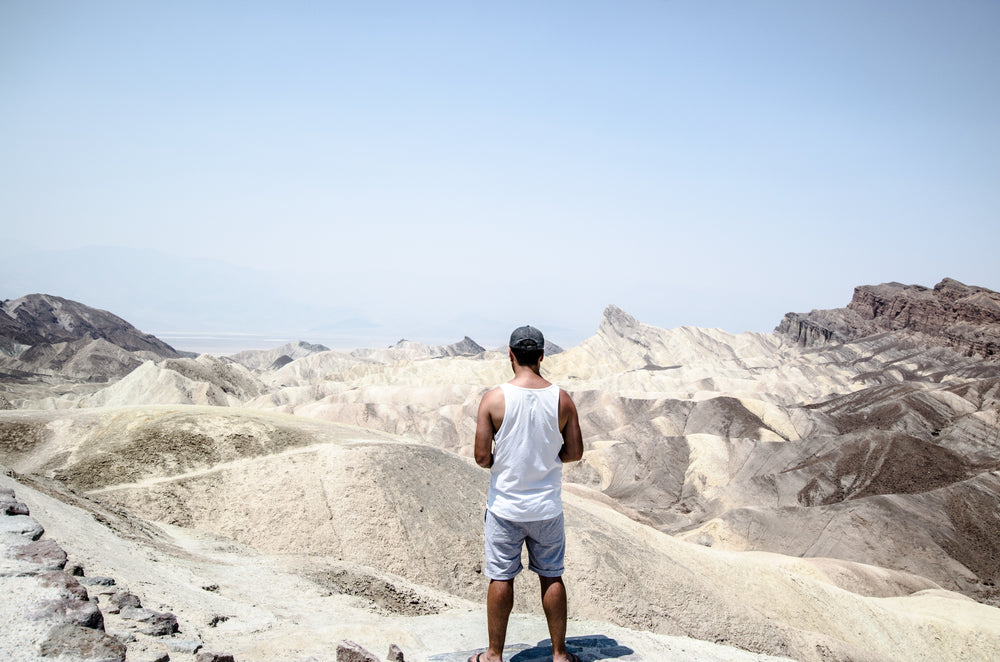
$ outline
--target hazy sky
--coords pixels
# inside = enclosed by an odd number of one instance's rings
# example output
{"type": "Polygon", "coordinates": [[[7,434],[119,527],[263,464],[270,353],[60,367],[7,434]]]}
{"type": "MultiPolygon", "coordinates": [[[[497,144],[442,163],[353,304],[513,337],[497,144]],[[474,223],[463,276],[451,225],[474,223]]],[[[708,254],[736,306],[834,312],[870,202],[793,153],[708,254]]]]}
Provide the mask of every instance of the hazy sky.
{"type": "Polygon", "coordinates": [[[258,344],[266,337],[376,345],[400,338],[449,343],[467,334],[485,344],[501,343],[512,326],[533,322],[559,344],[572,345],[595,332],[605,305],[614,303],[651,325],[771,331],[785,312],[844,306],[857,285],[896,281],[932,286],[944,277],[1000,290],[1000,2],[791,1],[259,2],[68,2],[0,0],[0,299],[44,291],[109,310],[185,349],[177,334],[244,333],[258,344]]]}

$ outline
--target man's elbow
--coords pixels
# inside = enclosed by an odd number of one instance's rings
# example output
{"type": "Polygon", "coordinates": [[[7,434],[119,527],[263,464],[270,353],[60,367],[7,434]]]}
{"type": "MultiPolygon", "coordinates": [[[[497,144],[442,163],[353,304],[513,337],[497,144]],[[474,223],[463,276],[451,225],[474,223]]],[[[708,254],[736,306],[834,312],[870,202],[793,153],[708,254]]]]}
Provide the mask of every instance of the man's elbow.
{"type": "Polygon", "coordinates": [[[493,462],[492,453],[488,452],[484,453],[477,451],[474,455],[476,463],[481,467],[487,469],[491,468],[493,462]]]}
{"type": "Polygon", "coordinates": [[[583,448],[577,450],[565,449],[560,453],[560,458],[563,463],[575,462],[581,460],[583,456],[583,448]]]}

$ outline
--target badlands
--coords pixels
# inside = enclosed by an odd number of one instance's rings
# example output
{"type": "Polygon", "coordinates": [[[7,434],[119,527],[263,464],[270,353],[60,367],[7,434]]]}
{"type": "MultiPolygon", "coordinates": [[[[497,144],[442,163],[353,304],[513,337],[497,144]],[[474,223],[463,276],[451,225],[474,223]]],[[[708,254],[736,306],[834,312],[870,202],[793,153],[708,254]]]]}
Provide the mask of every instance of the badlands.
{"type": "MultiPolygon", "coordinates": [[[[0,304],[0,502],[8,504],[0,523],[0,619],[0,659],[195,660],[225,653],[239,661],[334,660],[344,639],[389,659],[461,662],[486,644],[481,525],[489,474],[471,462],[474,415],[483,392],[511,376],[506,351],[484,349],[469,338],[448,347],[402,341],[389,348],[340,352],[305,343],[223,357],[184,355],[111,314],[51,295],[31,295],[0,304]],[[78,614],[98,607],[106,647],[52,642],[85,638],[78,614]],[[32,561],[27,552],[46,543],[66,553],[32,561]],[[150,635],[149,619],[163,617],[170,631],[150,635]],[[71,593],[76,607],[43,611],[71,593]]],[[[609,305],[594,335],[573,348],[548,347],[542,374],[571,392],[579,407],[586,449],[583,461],[565,468],[570,649],[584,660],[988,661],[1000,655],[1000,294],[947,279],[932,288],[894,283],[858,287],[846,308],[788,314],[773,333],[734,334],[703,328],[659,329],[609,305]]],[[[545,660],[547,634],[531,576],[519,584],[507,660],[545,660]]]]}

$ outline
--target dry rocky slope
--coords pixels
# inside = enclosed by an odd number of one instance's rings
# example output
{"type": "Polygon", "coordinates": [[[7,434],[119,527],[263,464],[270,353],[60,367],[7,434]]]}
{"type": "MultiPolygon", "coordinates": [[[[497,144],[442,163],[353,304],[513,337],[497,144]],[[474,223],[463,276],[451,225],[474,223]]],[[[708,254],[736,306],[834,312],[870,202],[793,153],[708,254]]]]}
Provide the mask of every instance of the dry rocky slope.
{"type": "MultiPolygon", "coordinates": [[[[670,659],[668,636],[681,635],[800,660],[993,660],[1000,650],[1000,621],[995,584],[1000,577],[1000,373],[992,340],[1000,323],[999,294],[946,279],[934,289],[894,284],[858,288],[847,309],[788,315],[774,334],[730,334],[713,329],[651,327],[611,305],[594,336],[574,348],[546,356],[542,371],[575,395],[587,444],[584,460],[567,468],[568,575],[574,617],[626,634],[641,659],[670,659]]],[[[0,394],[12,409],[0,412],[0,460],[33,486],[92,512],[113,512],[136,528],[158,523],[158,550],[181,548],[169,561],[181,565],[193,536],[223,536],[236,549],[265,557],[285,578],[336,599],[335,613],[363,633],[356,607],[372,610],[413,659],[438,659],[442,638],[428,622],[477,609],[485,587],[479,564],[486,474],[469,461],[475,410],[483,391],[510,376],[505,352],[484,350],[467,338],[456,345],[431,347],[404,341],[389,349],[343,353],[305,344],[231,357],[143,357],[130,372],[95,386],[70,373],[23,371],[0,382],[0,394]]],[[[244,615],[207,630],[202,623],[216,617],[162,581],[149,587],[209,644],[230,644],[239,659],[285,659],[329,654],[332,636],[352,633],[323,627],[299,614],[244,615]]],[[[454,636],[454,651],[482,645],[483,630],[454,636]]],[[[538,620],[534,592],[524,591],[516,609],[538,620]]],[[[387,636],[369,636],[371,650],[387,647],[387,636]]]]}

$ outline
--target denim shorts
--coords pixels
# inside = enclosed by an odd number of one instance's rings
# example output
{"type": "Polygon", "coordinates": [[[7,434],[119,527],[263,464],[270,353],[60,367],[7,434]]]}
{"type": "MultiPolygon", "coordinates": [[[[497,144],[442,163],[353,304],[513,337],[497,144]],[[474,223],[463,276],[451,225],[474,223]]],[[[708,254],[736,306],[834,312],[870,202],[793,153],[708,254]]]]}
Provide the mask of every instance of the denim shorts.
{"type": "Polygon", "coordinates": [[[506,520],[497,517],[487,510],[485,517],[485,550],[486,564],[485,575],[492,580],[510,580],[517,576],[523,568],[521,560],[522,542],[527,545],[529,557],[529,570],[543,577],[561,577],[564,572],[565,535],[563,514],[551,519],[528,522],[518,522],[506,520]]]}

